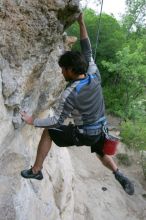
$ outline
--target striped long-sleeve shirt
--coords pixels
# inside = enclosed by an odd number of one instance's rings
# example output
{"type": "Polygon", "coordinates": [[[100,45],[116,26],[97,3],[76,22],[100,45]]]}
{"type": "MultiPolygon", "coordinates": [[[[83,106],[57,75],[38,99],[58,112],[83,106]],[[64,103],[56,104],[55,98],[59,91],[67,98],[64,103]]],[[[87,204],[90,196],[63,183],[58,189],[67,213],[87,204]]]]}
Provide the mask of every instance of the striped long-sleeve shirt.
{"type": "Polygon", "coordinates": [[[104,102],[102,93],[101,82],[100,74],[96,65],[93,60],[91,47],[89,39],[85,39],[81,40],[81,48],[86,60],[88,63],[88,69],[86,75],[86,77],[82,79],[73,80],[73,81],[69,83],[65,90],[62,92],[61,97],[59,102],[59,106],[55,112],[54,116],[43,119],[35,119],[33,124],[37,127],[46,127],[50,128],[53,127],[57,127],[63,124],[64,120],[70,115],[71,115],[74,121],[74,124],[78,126],[85,125],[90,125],[95,123],[101,118],[104,116],[104,102]]]}

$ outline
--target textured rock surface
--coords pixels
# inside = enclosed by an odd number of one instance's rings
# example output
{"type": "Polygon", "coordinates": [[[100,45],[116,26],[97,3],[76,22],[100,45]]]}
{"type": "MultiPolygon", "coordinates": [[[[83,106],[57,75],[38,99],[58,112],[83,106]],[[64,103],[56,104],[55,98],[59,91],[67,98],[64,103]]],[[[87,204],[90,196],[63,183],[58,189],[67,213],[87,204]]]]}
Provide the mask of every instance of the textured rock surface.
{"type": "Polygon", "coordinates": [[[54,103],[55,98],[59,95],[63,87],[62,78],[59,67],[57,63],[58,58],[64,49],[63,36],[64,29],[73,22],[78,11],[79,2],[75,0],[68,1],[58,0],[54,1],[50,0],[31,0],[27,1],[23,0],[2,0],[0,3],[0,93],[0,152],[0,220],[12,219],[27,220],[40,219],[44,220],[49,218],[51,220],[58,220],[62,218],[68,220],[68,216],[72,216],[74,204],[72,189],[73,175],[69,155],[66,149],[61,150],[55,147],[49,155],[49,162],[45,165],[44,171],[46,178],[41,182],[25,180],[20,177],[20,171],[26,167],[28,167],[33,163],[37,147],[42,130],[33,128],[29,126],[25,126],[20,117],[19,112],[20,109],[26,110],[31,113],[41,114],[54,103]]]}
{"type": "MultiPolygon", "coordinates": [[[[64,86],[58,65],[57,64],[58,57],[66,47],[63,42],[64,37],[63,32],[66,27],[73,22],[78,12],[78,1],[74,0],[1,0],[0,5],[0,107],[0,192],[0,220],[98,220],[106,219],[111,220],[144,220],[146,217],[146,202],[145,197],[146,193],[137,178],[142,179],[141,175],[140,168],[136,172],[136,166],[130,168],[130,174],[136,185],[136,195],[132,198],[127,196],[113,180],[112,175],[107,170],[97,163],[95,158],[86,147],[78,149],[71,148],[69,149],[53,146],[44,164],[44,179],[41,181],[23,179],[20,175],[21,170],[29,167],[33,164],[42,129],[36,129],[23,123],[20,118],[19,111],[21,109],[36,113],[42,117],[52,112],[45,110],[52,106],[56,98],[64,86]],[[103,192],[101,186],[107,187],[107,191],[103,192]]],[[[65,38],[65,42],[71,45],[77,39],[73,38],[65,38]]]]}

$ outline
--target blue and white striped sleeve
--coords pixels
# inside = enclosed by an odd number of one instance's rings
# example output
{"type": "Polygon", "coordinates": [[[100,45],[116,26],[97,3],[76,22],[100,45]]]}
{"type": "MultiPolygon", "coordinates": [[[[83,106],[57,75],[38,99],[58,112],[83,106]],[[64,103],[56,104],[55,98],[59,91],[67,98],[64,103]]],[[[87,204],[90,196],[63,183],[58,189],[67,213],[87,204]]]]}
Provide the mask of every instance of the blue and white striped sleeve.
{"type": "Polygon", "coordinates": [[[86,61],[88,64],[87,74],[96,74],[100,81],[101,81],[101,77],[97,66],[96,63],[95,63],[93,58],[91,44],[89,38],[85,38],[87,39],[82,39],[80,42],[82,52],[86,60],[86,61]]]}
{"type": "Polygon", "coordinates": [[[38,119],[40,118],[35,119],[33,124],[34,124],[35,127],[49,128],[53,127],[57,127],[61,125],[64,121],[70,114],[73,111],[74,107],[73,100],[75,100],[71,98],[72,94],[71,91],[71,87],[70,87],[63,92],[61,97],[59,101],[59,105],[54,114],[54,116],[43,119],[38,119]]]}

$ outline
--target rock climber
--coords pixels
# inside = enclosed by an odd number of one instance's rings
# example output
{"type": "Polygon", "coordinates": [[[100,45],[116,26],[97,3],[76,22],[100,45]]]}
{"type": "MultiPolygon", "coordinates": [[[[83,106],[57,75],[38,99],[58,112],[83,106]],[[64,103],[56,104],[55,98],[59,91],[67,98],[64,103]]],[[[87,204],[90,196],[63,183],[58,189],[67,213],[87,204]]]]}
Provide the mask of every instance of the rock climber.
{"type": "Polygon", "coordinates": [[[63,76],[68,83],[60,98],[59,105],[53,116],[43,119],[35,118],[23,111],[20,112],[22,119],[28,124],[37,127],[44,128],[38,147],[37,152],[36,159],[33,166],[29,169],[21,171],[21,176],[25,178],[31,178],[39,180],[43,180],[43,172],[42,174],[43,163],[52,145],[52,140],[58,147],[81,146],[85,145],[91,147],[91,152],[95,152],[101,163],[112,171],[116,179],[130,196],[134,194],[134,185],[118,168],[112,157],[103,152],[103,145],[101,139],[103,136],[103,131],[102,127],[106,122],[104,101],[102,93],[100,72],[92,57],[92,52],[90,42],[83,17],[82,12],[77,19],[80,30],[80,41],[82,53],[77,51],[67,51],[62,55],[60,57],[58,63],[61,68],[63,76]],[[74,123],[72,124],[64,125],[64,120],[70,116],[72,116],[74,123]]]}

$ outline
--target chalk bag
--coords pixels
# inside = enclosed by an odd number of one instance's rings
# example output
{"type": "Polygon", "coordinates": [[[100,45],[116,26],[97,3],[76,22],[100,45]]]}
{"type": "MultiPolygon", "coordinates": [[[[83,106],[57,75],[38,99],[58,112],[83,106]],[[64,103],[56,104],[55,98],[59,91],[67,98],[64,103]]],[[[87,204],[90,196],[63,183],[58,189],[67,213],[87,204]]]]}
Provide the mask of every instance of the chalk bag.
{"type": "Polygon", "coordinates": [[[116,153],[118,144],[119,142],[119,138],[116,137],[112,135],[107,134],[109,135],[105,135],[105,139],[103,147],[103,150],[104,154],[110,155],[114,155],[116,153]]]}

